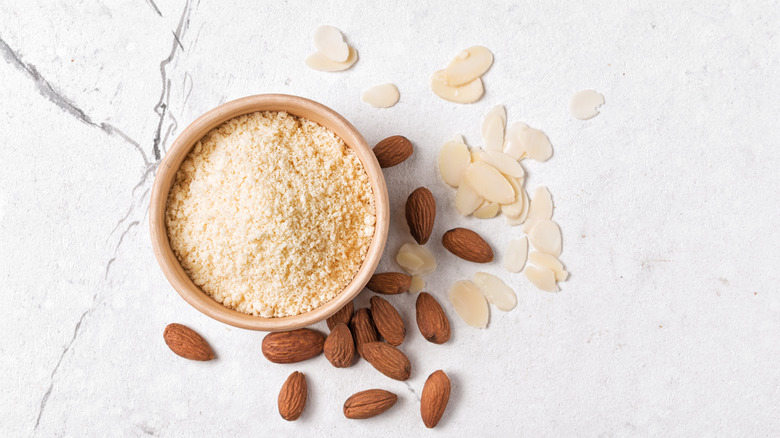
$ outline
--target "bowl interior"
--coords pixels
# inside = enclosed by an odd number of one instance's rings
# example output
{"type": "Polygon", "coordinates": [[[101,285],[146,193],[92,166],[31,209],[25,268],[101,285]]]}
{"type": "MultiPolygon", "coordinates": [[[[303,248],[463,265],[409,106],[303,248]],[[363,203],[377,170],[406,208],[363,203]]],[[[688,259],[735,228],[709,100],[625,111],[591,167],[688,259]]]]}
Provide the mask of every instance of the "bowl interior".
{"type": "Polygon", "coordinates": [[[152,190],[150,208],[150,231],[153,250],[163,273],[174,288],[188,303],[203,313],[226,324],[247,329],[269,331],[289,330],[306,326],[323,320],[337,311],[361,291],[376,268],[385,246],[389,223],[389,204],[386,186],[381,169],[370,147],[356,128],[340,115],[326,106],[302,97],[277,94],[266,94],[246,97],[226,103],[205,113],[186,128],[176,139],[158,167],[152,190]],[[297,116],[309,119],[333,131],[358,157],[366,170],[374,194],[376,214],[375,232],[364,261],[352,281],[332,300],[311,311],[299,315],[276,318],[266,318],[245,314],[229,308],[215,301],[192,282],[173,253],[169,243],[165,221],[165,214],[168,194],[181,164],[195,143],[211,130],[229,119],[257,111],[284,111],[297,116]]]}

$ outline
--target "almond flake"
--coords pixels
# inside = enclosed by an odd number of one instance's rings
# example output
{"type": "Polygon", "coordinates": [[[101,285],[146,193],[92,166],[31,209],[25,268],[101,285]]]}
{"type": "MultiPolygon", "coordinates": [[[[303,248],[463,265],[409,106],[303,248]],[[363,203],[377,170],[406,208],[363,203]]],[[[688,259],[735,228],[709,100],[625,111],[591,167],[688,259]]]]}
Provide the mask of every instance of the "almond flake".
{"type": "Polygon", "coordinates": [[[506,139],[504,149],[504,153],[519,161],[527,156],[526,152],[519,140],[520,140],[520,133],[523,129],[528,127],[525,123],[517,122],[507,128],[506,135],[506,139]]]}
{"type": "Polygon", "coordinates": [[[605,103],[605,99],[603,95],[593,90],[582,90],[573,95],[570,101],[569,110],[572,116],[580,120],[587,120],[599,114],[598,108],[605,103]]]}
{"type": "Polygon", "coordinates": [[[349,56],[349,47],[346,43],[340,30],[332,26],[324,25],[318,27],[315,31],[313,37],[314,44],[317,50],[333,62],[345,62],[349,56]]]}
{"type": "Polygon", "coordinates": [[[515,195],[514,190],[509,182],[497,169],[482,161],[470,164],[466,172],[466,180],[480,196],[492,202],[503,204],[512,203],[515,199],[515,195]]]}
{"type": "Polygon", "coordinates": [[[414,275],[412,276],[411,285],[409,289],[409,292],[413,294],[418,293],[424,289],[425,285],[425,281],[418,275],[414,275]]]}
{"type": "Polygon", "coordinates": [[[474,190],[468,182],[464,179],[459,186],[456,192],[455,201],[455,206],[460,215],[467,216],[471,214],[482,205],[485,200],[474,190]]]}
{"type": "Polygon", "coordinates": [[[539,289],[550,292],[556,292],[560,290],[556,283],[553,271],[545,268],[537,268],[533,266],[527,266],[524,271],[527,278],[539,289]]]}
{"type": "Polygon", "coordinates": [[[544,186],[540,186],[535,189],[533,197],[531,201],[527,217],[530,219],[552,219],[553,205],[551,195],[548,189],[544,186]]]}
{"type": "Polygon", "coordinates": [[[470,281],[465,280],[455,282],[449,292],[449,298],[453,306],[460,317],[466,324],[478,328],[486,328],[489,316],[489,311],[488,304],[485,297],[476,285],[470,281]]]}
{"type": "Polygon", "coordinates": [[[522,219],[519,223],[523,222],[525,218],[525,214],[527,211],[527,196],[524,189],[522,187],[522,181],[511,177],[507,179],[512,186],[515,192],[515,201],[509,204],[505,204],[501,206],[502,213],[509,218],[516,219],[522,219]]]}
{"type": "Polygon", "coordinates": [[[461,183],[465,175],[466,170],[471,162],[471,155],[467,146],[461,141],[452,140],[444,144],[441,149],[438,159],[439,171],[443,180],[449,185],[457,188],[461,183]]]}
{"type": "Polygon", "coordinates": [[[561,253],[562,243],[562,238],[560,228],[554,221],[546,219],[538,219],[528,235],[529,241],[538,251],[558,257],[561,253]]]}
{"type": "Polygon", "coordinates": [[[504,133],[506,122],[506,113],[505,108],[501,105],[497,105],[488,112],[483,120],[481,128],[481,132],[483,140],[483,146],[485,150],[501,151],[504,143],[504,133]]]}
{"type": "Polygon", "coordinates": [[[520,272],[525,265],[528,257],[528,241],[526,236],[523,236],[519,239],[511,240],[507,246],[504,258],[504,266],[509,272],[516,273],[520,272]]]}
{"type": "Polygon", "coordinates": [[[479,289],[490,303],[496,306],[499,310],[506,311],[512,310],[517,305],[517,298],[513,289],[506,285],[504,281],[494,275],[482,272],[478,272],[474,275],[473,282],[479,289]]]}
{"type": "Polygon", "coordinates": [[[552,155],[552,146],[547,136],[541,131],[537,129],[526,127],[520,131],[519,141],[528,158],[542,162],[548,160],[552,155]]]}
{"type": "Polygon", "coordinates": [[[397,263],[408,273],[412,275],[426,275],[431,273],[436,269],[437,265],[435,259],[428,249],[415,243],[407,243],[400,248],[396,258],[397,263]]]}
{"type": "Polygon", "coordinates": [[[349,49],[349,55],[346,61],[342,62],[335,62],[320,52],[316,52],[310,55],[306,58],[305,62],[311,69],[328,72],[334,72],[346,70],[352,66],[357,61],[357,51],[351,47],[349,49]]]}
{"type": "Polygon", "coordinates": [[[499,204],[486,201],[477,209],[473,212],[473,216],[482,219],[489,219],[495,217],[498,213],[500,208],[499,204]]]}
{"type": "Polygon", "coordinates": [[[480,160],[484,161],[496,168],[500,172],[506,175],[519,178],[524,178],[525,172],[523,168],[517,160],[499,151],[491,150],[484,150],[480,155],[480,160]]]}
{"type": "Polygon", "coordinates": [[[531,252],[528,257],[529,261],[535,265],[542,268],[548,269],[554,272],[555,280],[559,282],[564,281],[568,278],[568,273],[561,262],[555,257],[551,255],[540,252],[531,252]]]}
{"type": "Polygon", "coordinates": [[[493,60],[493,55],[486,47],[480,46],[472,46],[460,52],[451,62],[445,70],[446,83],[451,86],[458,86],[466,84],[478,78],[488,70],[492,64],[493,60]]]}
{"type": "Polygon", "coordinates": [[[387,108],[391,107],[397,103],[400,97],[400,93],[395,85],[391,83],[387,83],[385,84],[380,84],[363,91],[361,96],[361,100],[376,108],[387,108]]]}
{"type": "Polygon", "coordinates": [[[466,104],[478,101],[484,93],[482,81],[479,77],[471,81],[460,86],[451,86],[447,84],[444,70],[435,71],[431,79],[430,85],[433,92],[442,99],[453,102],[466,104]]]}

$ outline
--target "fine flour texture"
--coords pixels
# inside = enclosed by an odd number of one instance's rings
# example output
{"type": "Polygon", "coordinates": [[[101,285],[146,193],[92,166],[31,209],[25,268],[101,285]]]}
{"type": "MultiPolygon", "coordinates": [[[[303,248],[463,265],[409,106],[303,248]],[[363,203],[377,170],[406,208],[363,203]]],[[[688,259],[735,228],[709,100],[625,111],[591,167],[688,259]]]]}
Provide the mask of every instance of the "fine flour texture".
{"type": "Polygon", "coordinates": [[[374,232],[376,218],[373,193],[366,172],[357,156],[331,131],[309,120],[281,112],[259,112],[236,117],[212,130],[199,141],[182,163],[168,197],[166,223],[171,247],[184,269],[196,285],[218,302],[242,312],[265,317],[283,317],[307,312],[334,298],[352,279],[364,260],[374,232]]]}

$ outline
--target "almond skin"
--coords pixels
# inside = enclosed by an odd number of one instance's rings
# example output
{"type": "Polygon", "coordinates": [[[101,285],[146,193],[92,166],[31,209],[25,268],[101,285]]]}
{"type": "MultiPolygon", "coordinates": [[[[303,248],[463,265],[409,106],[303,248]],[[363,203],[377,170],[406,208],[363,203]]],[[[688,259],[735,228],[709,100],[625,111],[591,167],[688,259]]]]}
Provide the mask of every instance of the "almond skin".
{"type": "Polygon", "coordinates": [[[441,370],[437,370],[429,376],[424,385],[421,397],[421,416],[426,427],[431,428],[435,427],[440,420],[446,408],[450,395],[451,385],[450,380],[446,374],[441,370]]]}
{"type": "Polygon", "coordinates": [[[403,319],[395,308],[386,300],[378,296],[373,296],[370,300],[371,314],[374,324],[381,336],[390,344],[394,346],[401,345],[405,339],[406,329],[403,319]]]}
{"type": "Polygon", "coordinates": [[[446,232],[442,238],[442,245],[453,254],[465,260],[477,263],[487,263],[492,261],[494,256],[492,249],[488,243],[474,231],[464,228],[455,228],[446,232]]]}
{"type": "Polygon", "coordinates": [[[318,332],[310,329],[299,329],[291,331],[270,333],[266,335],[262,342],[262,354],[270,361],[276,363],[295,363],[312,358],[320,354],[323,350],[324,340],[324,336],[318,332]]]}
{"type": "Polygon", "coordinates": [[[348,398],[344,404],[343,411],[346,418],[353,419],[364,419],[373,417],[384,412],[393,406],[397,401],[397,395],[388,391],[377,389],[371,389],[356,393],[348,398]]]}
{"type": "Polygon", "coordinates": [[[408,291],[411,286],[411,276],[402,273],[394,272],[388,272],[384,273],[375,273],[371,278],[367,284],[366,287],[374,292],[382,294],[391,295],[399,294],[408,291]]]}
{"type": "Polygon", "coordinates": [[[401,163],[410,157],[413,152],[413,147],[411,142],[406,138],[399,135],[386,138],[378,143],[373,149],[373,151],[381,167],[384,168],[392,167],[401,163]]]}
{"type": "Polygon", "coordinates": [[[441,306],[435,298],[426,292],[421,292],[418,296],[416,302],[416,318],[418,327],[424,338],[430,342],[437,344],[442,344],[449,340],[451,333],[449,321],[441,306]]]}
{"type": "Polygon", "coordinates": [[[334,327],[340,323],[349,324],[353,314],[354,310],[354,305],[352,301],[348,303],[334,314],[326,319],[327,324],[329,329],[333,330],[334,327]]]}
{"type": "Polygon", "coordinates": [[[363,347],[363,357],[376,369],[386,376],[396,380],[403,381],[407,380],[410,376],[411,368],[410,362],[406,355],[395,347],[383,342],[368,342],[363,347]]]}
{"type": "Polygon", "coordinates": [[[416,242],[421,245],[425,244],[429,239],[433,228],[436,212],[436,205],[435,200],[431,192],[426,187],[420,187],[413,191],[407,199],[405,209],[405,217],[411,233],[416,242]]]}
{"type": "Polygon", "coordinates": [[[351,321],[350,327],[356,346],[356,350],[360,356],[365,358],[363,354],[363,346],[367,343],[379,341],[379,337],[376,329],[373,323],[370,310],[366,308],[362,308],[355,312],[351,321]]]}
{"type": "Polygon", "coordinates": [[[323,348],[325,356],[334,367],[343,368],[351,366],[353,362],[355,353],[355,347],[352,335],[348,327],[345,323],[338,323],[332,330],[326,339],[323,348]]]}
{"type": "Polygon", "coordinates": [[[164,339],[169,348],[176,354],[186,359],[198,361],[208,361],[214,359],[214,354],[209,344],[199,335],[193,330],[186,326],[176,323],[167,325],[164,331],[164,339]]]}
{"type": "Polygon", "coordinates": [[[303,373],[295,371],[287,378],[280,391],[278,398],[278,409],[281,416],[288,421],[295,421],[300,417],[305,407],[307,396],[307,383],[303,373]]]}

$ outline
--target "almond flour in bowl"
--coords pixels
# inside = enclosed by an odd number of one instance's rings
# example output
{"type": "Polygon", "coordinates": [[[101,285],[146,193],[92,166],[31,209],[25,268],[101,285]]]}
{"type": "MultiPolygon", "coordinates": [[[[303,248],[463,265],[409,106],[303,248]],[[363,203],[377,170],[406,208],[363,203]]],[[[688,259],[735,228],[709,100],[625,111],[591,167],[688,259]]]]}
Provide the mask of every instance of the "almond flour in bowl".
{"type": "Polygon", "coordinates": [[[168,196],[165,214],[165,223],[171,248],[182,267],[196,285],[217,302],[243,313],[264,317],[280,317],[298,315],[315,309],[337,296],[358,272],[370,246],[376,222],[375,201],[369,179],[361,162],[336,134],[315,122],[282,112],[265,111],[234,117],[210,131],[194,146],[180,166],[168,196]]]}

